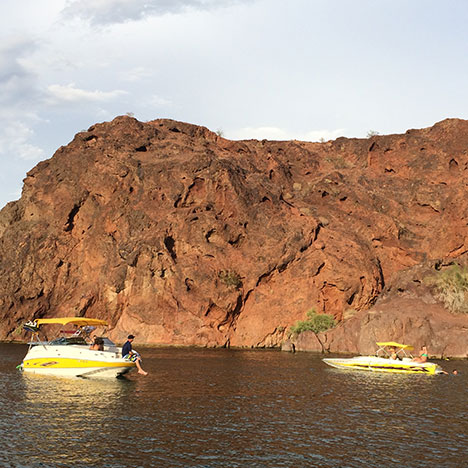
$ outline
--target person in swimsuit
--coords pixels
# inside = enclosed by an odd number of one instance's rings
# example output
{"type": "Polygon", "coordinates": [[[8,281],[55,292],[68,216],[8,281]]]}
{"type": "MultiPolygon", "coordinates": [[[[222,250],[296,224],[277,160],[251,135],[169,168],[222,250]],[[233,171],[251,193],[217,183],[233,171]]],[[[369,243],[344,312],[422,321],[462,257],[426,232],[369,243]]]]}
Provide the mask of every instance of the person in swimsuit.
{"type": "Polygon", "coordinates": [[[419,357],[413,358],[413,361],[422,363],[427,361],[428,359],[428,353],[426,345],[423,345],[420,352],[419,357]]]}

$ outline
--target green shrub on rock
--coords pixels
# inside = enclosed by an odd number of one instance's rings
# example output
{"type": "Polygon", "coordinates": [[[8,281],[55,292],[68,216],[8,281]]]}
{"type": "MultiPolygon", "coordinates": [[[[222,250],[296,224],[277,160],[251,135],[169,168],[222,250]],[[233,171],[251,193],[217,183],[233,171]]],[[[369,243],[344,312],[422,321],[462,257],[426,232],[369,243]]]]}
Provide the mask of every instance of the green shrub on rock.
{"type": "Polygon", "coordinates": [[[303,321],[299,321],[294,325],[290,328],[290,334],[296,336],[305,331],[311,331],[316,334],[326,331],[332,328],[336,325],[336,322],[332,316],[325,314],[317,314],[316,309],[312,309],[307,312],[307,319],[303,321]]]}
{"type": "Polygon", "coordinates": [[[230,271],[224,270],[220,272],[219,272],[218,276],[222,283],[229,287],[234,287],[235,289],[239,289],[242,285],[242,279],[240,275],[235,271],[230,271]]]}
{"type": "Polygon", "coordinates": [[[459,313],[468,313],[468,267],[455,264],[445,270],[437,272],[436,274],[425,279],[426,284],[435,288],[436,292],[435,297],[443,302],[446,308],[452,312],[459,313]]]}

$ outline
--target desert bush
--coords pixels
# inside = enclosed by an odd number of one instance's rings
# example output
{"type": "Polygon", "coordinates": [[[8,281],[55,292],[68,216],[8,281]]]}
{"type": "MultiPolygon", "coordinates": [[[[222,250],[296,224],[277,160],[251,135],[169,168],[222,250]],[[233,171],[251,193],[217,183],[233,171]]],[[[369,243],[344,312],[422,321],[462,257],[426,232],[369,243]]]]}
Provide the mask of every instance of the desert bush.
{"type": "Polygon", "coordinates": [[[435,274],[429,277],[425,278],[425,283],[431,286],[435,289],[435,297],[443,302],[446,308],[452,312],[459,313],[468,313],[468,267],[455,264],[444,270],[439,271],[435,274]]]}
{"type": "Polygon", "coordinates": [[[303,321],[299,321],[294,325],[290,328],[290,335],[294,335],[296,336],[305,331],[311,331],[316,334],[326,331],[334,327],[336,323],[333,317],[329,315],[325,314],[317,314],[316,309],[312,309],[307,312],[307,319],[303,321]]]}
{"type": "Polygon", "coordinates": [[[226,286],[231,287],[238,289],[242,286],[242,280],[240,275],[235,271],[232,271],[224,270],[219,272],[218,276],[219,278],[226,286]]]}
{"type": "Polygon", "coordinates": [[[337,156],[335,157],[329,157],[325,158],[326,161],[332,164],[333,164],[336,169],[345,169],[349,167],[350,167],[350,163],[349,163],[341,156],[337,156]]]}
{"type": "Polygon", "coordinates": [[[346,309],[343,314],[343,319],[346,320],[350,318],[356,314],[358,310],[350,308],[348,309],[346,309]]]}

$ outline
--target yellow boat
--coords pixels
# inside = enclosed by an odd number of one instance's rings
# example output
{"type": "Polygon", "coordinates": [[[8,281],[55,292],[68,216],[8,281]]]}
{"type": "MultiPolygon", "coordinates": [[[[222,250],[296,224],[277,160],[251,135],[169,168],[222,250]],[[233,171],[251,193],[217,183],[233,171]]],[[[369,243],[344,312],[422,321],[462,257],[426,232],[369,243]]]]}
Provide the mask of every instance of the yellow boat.
{"type": "Polygon", "coordinates": [[[419,362],[413,361],[413,357],[409,352],[413,350],[413,346],[392,342],[377,342],[379,348],[373,356],[360,356],[349,358],[328,358],[322,359],[325,363],[335,368],[355,370],[362,370],[380,372],[414,374],[434,375],[444,373],[438,364],[430,362],[419,362]],[[387,348],[394,348],[396,356],[393,360],[391,354],[387,348]]]}
{"type": "Polygon", "coordinates": [[[60,376],[97,377],[118,377],[132,371],[136,366],[134,362],[121,357],[121,348],[116,346],[108,337],[101,337],[102,346],[100,350],[90,349],[90,333],[94,332],[98,327],[107,327],[107,322],[103,320],[81,317],[64,317],[62,318],[40,319],[24,324],[23,329],[32,332],[33,336],[27,353],[19,367],[23,372],[60,376]],[[58,336],[51,340],[41,340],[38,335],[44,334],[43,325],[67,327],[72,325],[74,330],[59,330],[58,336]]]}

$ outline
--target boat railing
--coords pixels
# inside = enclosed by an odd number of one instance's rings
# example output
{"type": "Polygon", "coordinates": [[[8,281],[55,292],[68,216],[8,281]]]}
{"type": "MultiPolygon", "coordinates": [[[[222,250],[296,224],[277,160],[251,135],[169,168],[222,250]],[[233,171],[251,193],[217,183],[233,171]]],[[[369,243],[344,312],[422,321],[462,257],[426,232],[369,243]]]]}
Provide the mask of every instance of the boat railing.
{"type": "MultiPolygon", "coordinates": [[[[391,352],[387,349],[387,345],[378,348],[375,354],[376,357],[385,358],[391,359],[391,352]]],[[[408,352],[406,352],[404,348],[397,348],[399,349],[395,351],[396,357],[398,360],[411,359],[414,357],[408,352]]]]}
{"type": "Polygon", "coordinates": [[[39,340],[32,340],[27,343],[27,344],[32,347],[33,346],[44,345],[48,345],[49,343],[49,341],[39,340]]]}
{"type": "Polygon", "coordinates": [[[94,334],[97,326],[85,325],[79,326],[73,330],[61,329],[57,330],[54,334],[55,336],[50,339],[36,322],[30,321],[23,325],[23,329],[32,333],[31,340],[28,342],[29,348],[40,346],[76,346],[88,348],[93,344],[93,340],[99,338],[103,346],[102,351],[121,355],[121,347],[118,347],[113,341],[103,334],[100,336],[94,334]]]}

